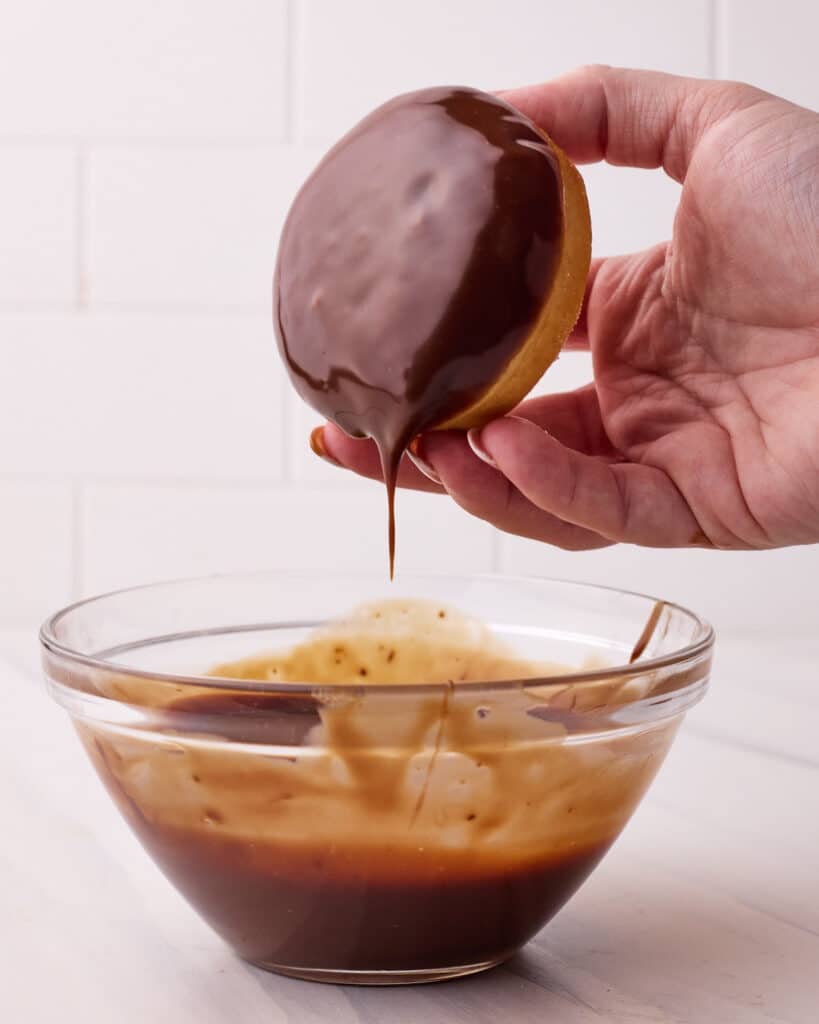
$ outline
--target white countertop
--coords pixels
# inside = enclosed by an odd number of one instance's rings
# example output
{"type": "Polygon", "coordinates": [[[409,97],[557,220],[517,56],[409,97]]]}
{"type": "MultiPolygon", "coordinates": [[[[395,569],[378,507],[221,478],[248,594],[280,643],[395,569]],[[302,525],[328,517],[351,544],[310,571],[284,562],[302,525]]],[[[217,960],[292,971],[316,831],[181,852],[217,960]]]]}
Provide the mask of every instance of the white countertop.
{"type": "Polygon", "coordinates": [[[53,706],[37,679],[35,643],[30,634],[0,634],[0,808],[0,986],[5,1020],[18,1024],[144,1024],[147,1020],[177,1024],[480,1024],[498,1021],[633,1024],[815,1024],[819,1019],[819,637],[720,637],[711,694],[689,717],[660,775],[624,835],[576,897],[521,954],[502,968],[469,979],[412,988],[368,989],[309,984],[264,973],[236,959],[185,904],[141,850],[97,781],[63,712],[53,706]]]}

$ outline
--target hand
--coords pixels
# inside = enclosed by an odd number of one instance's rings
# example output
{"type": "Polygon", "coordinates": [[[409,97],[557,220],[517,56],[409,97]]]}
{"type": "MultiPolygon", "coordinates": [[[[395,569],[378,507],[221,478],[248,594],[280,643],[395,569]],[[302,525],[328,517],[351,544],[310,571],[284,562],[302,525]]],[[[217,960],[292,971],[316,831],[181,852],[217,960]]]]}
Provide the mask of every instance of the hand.
{"type": "MultiPolygon", "coordinates": [[[[576,391],[534,399],[477,433],[430,432],[416,442],[416,460],[438,483],[405,462],[398,482],[403,486],[444,491],[469,512],[506,531],[574,550],[622,542],[660,547],[764,548],[819,541],[819,115],[745,85],[688,79],[656,73],[598,67],[582,69],[551,83],[505,93],[504,98],[545,128],[577,164],[604,160],[617,165],[660,168],[683,185],[671,240],[641,253],[593,261],[582,317],[568,344],[591,348],[595,383],[576,391]]],[[[380,476],[371,443],[351,440],[330,426],[318,440],[329,458],[365,476],[380,476]]]]}

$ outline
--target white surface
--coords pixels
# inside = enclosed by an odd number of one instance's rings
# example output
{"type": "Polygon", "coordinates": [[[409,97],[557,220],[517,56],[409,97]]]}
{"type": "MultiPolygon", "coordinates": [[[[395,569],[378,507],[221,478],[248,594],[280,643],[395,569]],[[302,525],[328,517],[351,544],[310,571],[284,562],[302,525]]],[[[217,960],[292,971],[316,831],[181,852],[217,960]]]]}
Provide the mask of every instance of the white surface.
{"type": "MultiPolygon", "coordinates": [[[[383,553],[381,522],[368,546],[358,527],[381,516],[384,496],[319,463],[307,450],[307,428],[313,419],[283,387],[270,318],[270,280],[278,224],[296,185],[318,156],[310,137],[330,141],[369,106],[395,90],[450,80],[498,88],[547,78],[578,63],[598,61],[751,79],[807,103],[819,104],[816,0],[695,0],[688,2],[585,0],[560,5],[542,0],[257,0],[77,1],[30,0],[5,4],[0,41],[0,476],[7,514],[0,513],[0,624],[27,620],[99,580],[144,580],[182,570],[196,573],[320,552],[331,569],[359,557],[371,566],[383,553]],[[251,487],[283,489],[254,507],[251,487]],[[52,486],[75,501],[47,497],[52,486]],[[354,507],[359,520],[342,519],[354,507]]],[[[490,545],[495,565],[638,583],[659,593],[685,596],[723,626],[787,621],[814,628],[819,550],[712,558],[625,550],[566,559],[562,552],[496,539],[490,545]]],[[[601,166],[587,169],[598,255],[639,248],[668,235],[678,187],[657,173],[601,166]]],[[[487,558],[483,527],[452,510],[407,500],[399,546],[401,564],[482,568],[487,558]]],[[[573,386],[587,371],[568,358],[545,378],[548,389],[573,386]]]]}
{"type": "MultiPolygon", "coordinates": [[[[137,584],[147,579],[172,578],[204,572],[254,571],[261,566],[280,569],[340,569],[387,572],[387,528],[386,499],[383,487],[368,481],[348,481],[348,486],[336,489],[330,499],[315,487],[293,488],[235,486],[230,489],[151,486],[94,485],[84,495],[81,532],[84,555],[84,589],[91,593],[137,584]],[[299,523],[292,532],[274,527],[282,523],[299,523]]],[[[397,515],[402,543],[396,558],[399,569],[438,570],[443,563],[452,571],[490,571],[492,559],[492,532],[485,523],[463,516],[453,504],[438,502],[435,496],[411,493],[401,495],[397,515]]]]}
{"type": "Polygon", "coordinates": [[[586,187],[591,211],[593,230],[593,256],[607,256],[642,250],[670,237],[681,187],[669,177],[648,170],[614,167],[604,164],[583,166],[581,170],[586,187]]]}
{"type": "Polygon", "coordinates": [[[268,319],[248,316],[141,316],[87,315],[65,324],[60,317],[32,314],[6,318],[0,331],[0,365],[7,368],[0,381],[0,473],[60,473],[83,479],[95,476],[234,480],[238,478],[278,479],[283,455],[282,390],[285,375],[271,341],[268,319]]]}
{"type": "MultiPolygon", "coordinates": [[[[322,153],[289,146],[201,147],[170,148],[98,148],[89,156],[87,185],[88,205],[87,259],[90,303],[108,307],[113,305],[228,309],[238,307],[262,312],[270,325],[272,278],[278,237],[294,194],[322,153]]],[[[271,327],[267,336],[272,345],[271,327]]]]}
{"type": "Polygon", "coordinates": [[[658,5],[654,0],[577,0],[570,4],[545,3],[535,0],[420,0],[390,4],[377,0],[303,0],[297,24],[301,77],[297,82],[296,125],[308,139],[335,139],[373,106],[398,93],[427,85],[469,84],[491,90],[544,80],[582,63],[599,62],[658,67],[681,74],[702,75],[707,73],[709,3],[703,0],[658,5]]]}
{"type": "Polygon", "coordinates": [[[808,0],[722,0],[716,26],[718,53],[722,75],[727,78],[745,80],[813,109],[819,108],[819,77],[816,66],[816,42],[819,37],[819,5],[808,0]]]}
{"type": "Polygon", "coordinates": [[[592,552],[568,552],[508,536],[499,538],[499,567],[503,572],[543,575],[613,585],[652,594],[690,606],[720,628],[748,628],[787,630],[796,627],[809,628],[819,615],[819,545],[751,553],[696,550],[661,550],[618,545],[592,552]]]}
{"type": "Polygon", "coordinates": [[[85,138],[195,139],[280,138],[286,121],[286,0],[231,0],[229,7],[209,0],[154,0],[150,3],[76,0],[67,5],[48,0],[28,0],[5,9],[0,44],[0,94],[3,98],[0,131],[22,138],[46,136],[85,138]]]}
{"type": "Polygon", "coordinates": [[[77,242],[77,156],[73,148],[46,145],[27,149],[0,147],[0,303],[4,306],[49,305],[70,307],[74,300],[76,285],[75,261],[77,242]]]}
{"type": "Polygon", "coordinates": [[[71,485],[61,481],[37,480],[20,480],[4,481],[0,480],[0,605],[5,609],[5,621],[25,624],[43,618],[57,606],[70,600],[73,582],[73,496],[71,485]],[[20,586],[18,580],[26,580],[26,586],[20,586]]]}
{"type": "Polygon", "coordinates": [[[28,633],[1,636],[0,794],[4,841],[0,848],[0,902],[4,923],[0,976],[5,1020],[31,1024],[115,1021],[119,1024],[172,1020],[177,1024],[449,1024],[542,1023],[578,1024],[815,1024],[819,993],[819,889],[815,880],[819,841],[819,755],[814,738],[819,727],[819,643],[815,636],[722,636],[711,696],[689,717],[657,781],[619,842],[576,897],[521,955],[506,966],[476,978],[416,988],[369,990],[313,985],[267,975],[236,960],[170,887],[130,835],[87,763],[64,713],[51,704],[36,678],[34,638],[28,633]]]}

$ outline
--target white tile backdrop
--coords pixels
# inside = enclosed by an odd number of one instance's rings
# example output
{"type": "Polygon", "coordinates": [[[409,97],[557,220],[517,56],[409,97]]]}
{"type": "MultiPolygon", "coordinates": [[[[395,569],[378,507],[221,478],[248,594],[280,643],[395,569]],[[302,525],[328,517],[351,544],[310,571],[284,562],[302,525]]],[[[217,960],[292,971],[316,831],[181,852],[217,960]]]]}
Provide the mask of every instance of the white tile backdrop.
{"type": "MultiPolygon", "coordinates": [[[[293,192],[325,146],[370,107],[398,90],[451,81],[497,89],[550,76],[581,62],[598,61],[752,80],[810,106],[819,106],[819,74],[815,59],[819,9],[812,0],[617,0],[577,0],[572,5],[535,0],[231,0],[171,0],[144,2],[30,0],[7,6],[0,40],[0,624],[32,624],[52,606],[84,593],[164,576],[266,566],[383,566],[383,498],[376,486],[344,476],[311,456],[305,438],[315,418],[289,391],[276,357],[268,310],[276,237],[293,192]]],[[[757,555],[643,551],[627,548],[577,555],[498,536],[441,499],[405,494],[400,498],[399,566],[543,572],[620,583],[682,598],[727,627],[811,626],[816,622],[819,548],[757,555]]],[[[599,254],[641,247],[668,234],[678,189],[658,173],[596,167],[586,169],[599,254]]],[[[586,358],[568,354],[547,378],[550,390],[573,385],[590,375],[586,358]]]]}

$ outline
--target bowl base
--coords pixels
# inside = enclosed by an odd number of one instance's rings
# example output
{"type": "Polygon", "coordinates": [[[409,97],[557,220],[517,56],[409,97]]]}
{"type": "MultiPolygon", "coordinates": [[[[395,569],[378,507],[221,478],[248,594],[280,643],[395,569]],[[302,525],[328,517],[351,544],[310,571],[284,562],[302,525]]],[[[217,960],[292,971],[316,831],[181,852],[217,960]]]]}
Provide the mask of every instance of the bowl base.
{"type": "Polygon", "coordinates": [[[399,971],[395,970],[371,971],[329,970],[278,964],[253,960],[247,961],[254,966],[270,972],[306,981],[343,985],[378,986],[389,986],[419,984],[450,980],[486,971],[504,962],[504,958],[469,964],[440,968],[399,971]]]}

